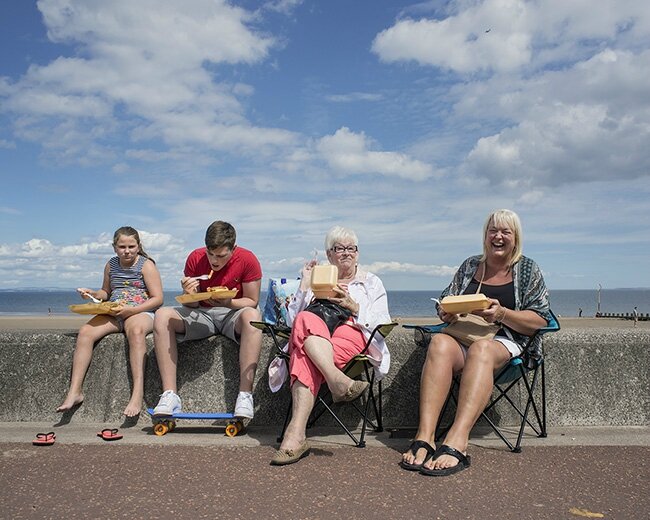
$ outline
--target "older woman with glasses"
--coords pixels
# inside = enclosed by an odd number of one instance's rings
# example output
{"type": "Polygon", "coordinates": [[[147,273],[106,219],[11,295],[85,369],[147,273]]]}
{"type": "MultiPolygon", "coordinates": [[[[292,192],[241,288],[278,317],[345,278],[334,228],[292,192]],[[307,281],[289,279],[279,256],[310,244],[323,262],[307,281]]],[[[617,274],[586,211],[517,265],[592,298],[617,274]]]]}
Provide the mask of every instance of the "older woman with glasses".
{"type": "MultiPolygon", "coordinates": [[[[294,463],[309,454],[310,446],[306,439],[306,425],[320,387],[323,382],[327,383],[335,402],[352,401],[361,396],[368,386],[368,382],[352,380],[341,370],[349,360],[363,350],[367,339],[376,325],[390,321],[385,288],[377,276],[359,269],[358,264],[359,253],[357,235],[352,230],[336,226],[329,231],[324,242],[329,262],[338,267],[338,283],[335,288],[336,296],[328,299],[351,312],[350,318],[331,333],[323,320],[315,314],[305,310],[314,297],[310,287],[311,271],[316,262],[311,260],[303,267],[301,284],[288,307],[288,319],[292,332],[289,343],[292,402],[292,415],[281,445],[271,462],[274,466],[294,463]]],[[[373,360],[378,379],[386,374],[389,368],[390,356],[383,338],[377,334],[368,350],[368,354],[373,360]]]]}

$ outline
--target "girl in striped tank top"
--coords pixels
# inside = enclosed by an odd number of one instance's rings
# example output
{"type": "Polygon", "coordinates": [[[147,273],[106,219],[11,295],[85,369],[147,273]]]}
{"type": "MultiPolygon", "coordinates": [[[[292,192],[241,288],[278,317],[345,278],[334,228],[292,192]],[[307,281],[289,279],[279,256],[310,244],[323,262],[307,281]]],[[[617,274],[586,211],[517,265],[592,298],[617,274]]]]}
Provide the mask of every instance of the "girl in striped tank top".
{"type": "Polygon", "coordinates": [[[76,289],[84,299],[94,298],[118,303],[122,305],[111,315],[104,314],[95,316],[82,326],[79,332],[74,353],[70,387],[66,398],[56,411],[63,412],[81,404],[84,399],[82,388],[84,378],[91,361],[94,344],[108,334],[122,332],[126,334],[129,346],[129,358],[133,382],[133,388],[130,400],[124,411],[124,415],[131,417],[140,414],[144,395],[144,367],[146,351],[145,335],[152,331],[154,311],[163,304],[163,292],[161,278],[155,263],[143,250],[138,232],[133,227],[121,227],[115,232],[112,245],[117,256],[110,259],[105,266],[102,288],[96,291],[88,288],[76,289]]]}

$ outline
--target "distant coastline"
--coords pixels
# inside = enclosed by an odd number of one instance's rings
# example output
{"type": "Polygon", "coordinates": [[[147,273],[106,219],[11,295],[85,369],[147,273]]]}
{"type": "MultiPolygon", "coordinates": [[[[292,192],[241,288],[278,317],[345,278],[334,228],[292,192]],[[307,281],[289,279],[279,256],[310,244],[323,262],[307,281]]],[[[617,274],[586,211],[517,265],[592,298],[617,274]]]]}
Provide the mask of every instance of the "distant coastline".
{"type": "MultiPolygon", "coordinates": [[[[26,315],[22,314],[0,315],[0,331],[32,330],[47,331],[75,331],[91,317],[70,313],[66,315],[26,315]]],[[[650,321],[639,322],[636,329],[634,329],[632,320],[591,318],[580,318],[571,317],[558,319],[563,330],[576,329],[617,329],[650,331],[650,321]]],[[[401,324],[428,324],[437,322],[431,318],[402,316],[394,318],[401,324]]]]}
{"type": "MultiPolygon", "coordinates": [[[[578,317],[582,309],[582,317],[594,317],[597,313],[630,315],[636,306],[639,313],[644,315],[650,313],[650,289],[635,288],[633,289],[603,289],[599,292],[595,290],[550,290],[551,306],[556,315],[563,317],[578,317]]],[[[68,305],[83,302],[75,290],[49,289],[0,289],[0,316],[20,315],[37,316],[49,315],[60,316],[71,315],[68,309],[68,305]]],[[[435,315],[435,306],[431,299],[439,297],[441,291],[430,290],[410,291],[394,291],[388,290],[389,309],[392,316],[431,317],[435,315]]],[[[167,307],[177,305],[175,298],[179,291],[167,291],[164,303],[167,307]]],[[[263,307],[266,301],[266,294],[263,290],[259,305],[263,307]]]]}

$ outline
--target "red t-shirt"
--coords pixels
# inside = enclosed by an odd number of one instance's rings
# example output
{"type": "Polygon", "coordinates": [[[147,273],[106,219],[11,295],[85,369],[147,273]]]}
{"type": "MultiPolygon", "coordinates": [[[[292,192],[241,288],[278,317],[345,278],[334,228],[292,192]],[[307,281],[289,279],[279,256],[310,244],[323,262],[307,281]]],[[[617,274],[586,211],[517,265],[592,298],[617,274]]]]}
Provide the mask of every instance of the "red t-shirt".
{"type": "MultiPolygon", "coordinates": [[[[209,280],[200,280],[198,292],[205,292],[209,287],[222,286],[237,290],[236,298],[242,298],[242,284],[262,279],[262,271],[259,261],[252,252],[239,246],[236,246],[231,257],[226,265],[218,271],[214,272],[209,280]]],[[[212,269],[207,256],[207,248],[203,247],[194,250],[187,258],[184,271],[185,276],[191,277],[209,274],[212,269]]],[[[206,302],[202,301],[200,306],[211,307],[206,302]]]]}

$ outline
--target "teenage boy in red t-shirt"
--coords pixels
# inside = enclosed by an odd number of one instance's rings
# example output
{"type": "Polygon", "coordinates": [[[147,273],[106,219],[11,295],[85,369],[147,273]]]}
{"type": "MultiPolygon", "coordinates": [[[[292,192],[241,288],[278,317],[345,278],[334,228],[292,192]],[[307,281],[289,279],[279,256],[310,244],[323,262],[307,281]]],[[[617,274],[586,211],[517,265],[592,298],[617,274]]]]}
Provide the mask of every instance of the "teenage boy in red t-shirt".
{"type": "Polygon", "coordinates": [[[261,350],[262,332],[251,326],[250,321],[260,321],[260,313],[258,307],[262,275],[259,261],[252,252],[236,245],[236,232],[231,224],[216,220],[207,228],[205,240],[206,247],[194,250],[187,258],[181,283],[184,294],[206,292],[208,288],[222,286],[237,290],[235,297],[224,299],[211,299],[185,304],[181,307],[163,307],[156,312],[154,323],[154,340],[156,357],[162,381],[163,392],[153,415],[170,415],[181,411],[181,401],[177,393],[177,342],[202,339],[217,334],[227,336],[240,344],[240,385],[234,413],[237,417],[252,418],[254,413],[252,393],[254,378],[261,350]],[[208,280],[197,280],[204,275],[211,275],[208,280]]]}

